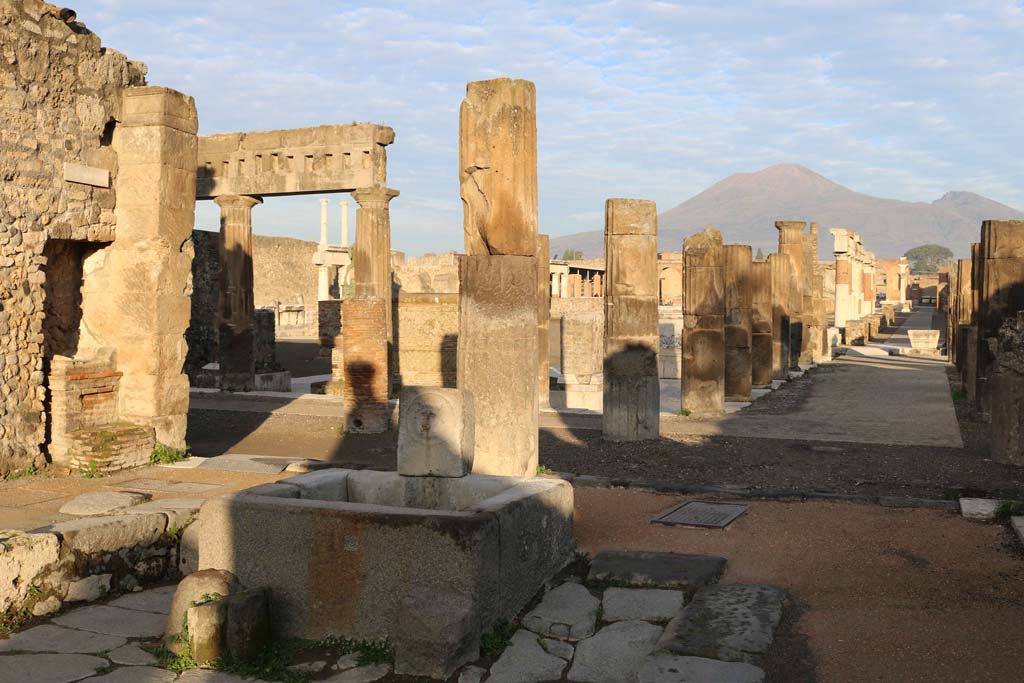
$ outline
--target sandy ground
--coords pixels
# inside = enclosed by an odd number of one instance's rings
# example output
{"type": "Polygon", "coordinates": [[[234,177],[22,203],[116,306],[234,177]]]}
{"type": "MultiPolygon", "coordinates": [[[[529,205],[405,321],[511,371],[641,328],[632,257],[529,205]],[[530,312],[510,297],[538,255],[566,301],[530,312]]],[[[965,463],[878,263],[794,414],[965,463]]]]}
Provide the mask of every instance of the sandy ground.
{"type": "Polygon", "coordinates": [[[723,582],[765,583],[787,589],[793,602],[767,667],[772,682],[948,681],[1020,681],[1024,667],[1024,648],[1020,628],[1024,621],[1024,548],[1007,526],[967,521],[956,515],[932,510],[887,508],[843,503],[756,503],[727,530],[708,530],[650,524],[650,518],[685,499],[614,489],[576,489],[576,531],[579,544],[591,554],[604,549],[657,550],[722,555],[730,561],[723,582]]]}

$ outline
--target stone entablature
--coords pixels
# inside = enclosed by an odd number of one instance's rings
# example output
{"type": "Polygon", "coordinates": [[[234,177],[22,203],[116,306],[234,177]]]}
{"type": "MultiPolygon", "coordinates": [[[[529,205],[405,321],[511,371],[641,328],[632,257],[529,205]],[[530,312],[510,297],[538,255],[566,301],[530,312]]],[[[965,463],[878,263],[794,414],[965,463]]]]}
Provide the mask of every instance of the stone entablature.
{"type": "Polygon", "coordinates": [[[210,199],[223,195],[244,195],[267,196],[346,191],[386,184],[386,146],[394,141],[394,132],[389,126],[366,124],[335,125],[272,131],[222,133],[199,138],[197,181],[197,199],[210,199]]]}

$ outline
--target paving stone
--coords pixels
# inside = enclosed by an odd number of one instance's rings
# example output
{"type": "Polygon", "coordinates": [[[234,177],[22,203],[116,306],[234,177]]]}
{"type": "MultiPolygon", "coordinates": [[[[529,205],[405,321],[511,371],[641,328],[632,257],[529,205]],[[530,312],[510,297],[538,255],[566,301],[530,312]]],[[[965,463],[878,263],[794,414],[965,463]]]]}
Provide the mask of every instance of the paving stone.
{"type": "Polygon", "coordinates": [[[334,671],[344,671],[359,666],[359,653],[351,653],[346,655],[341,656],[331,668],[334,671]]]}
{"type": "Polygon", "coordinates": [[[176,498],[174,499],[161,499],[141,504],[123,511],[124,514],[141,514],[155,512],[164,514],[168,520],[168,528],[182,529],[189,525],[197,516],[200,508],[206,499],[190,498],[176,498]]]}
{"type": "Polygon", "coordinates": [[[129,514],[111,516],[87,517],[51,525],[37,531],[56,533],[62,538],[61,546],[62,552],[77,551],[84,554],[115,552],[123,548],[153,545],[161,536],[167,528],[167,519],[163,514],[155,513],[146,514],[129,514]]]}
{"type": "Polygon", "coordinates": [[[81,683],[172,683],[177,677],[177,673],[164,669],[147,666],[131,666],[123,668],[116,669],[106,674],[85,679],[81,683]]]}
{"type": "Polygon", "coordinates": [[[119,483],[118,486],[124,488],[137,489],[180,494],[192,494],[205,493],[222,488],[222,484],[212,484],[196,482],[187,482],[150,478],[142,478],[119,483]]]}
{"type": "Polygon", "coordinates": [[[284,471],[287,466],[296,460],[295,459],[270,456],[262,456],[238,454],[228,454],[204,459],[198,467],[204,469],[211,469],[228,471],[266,473],[275,474],[284,471]]]}
{"type": "Polygon", "coordinates": [[[634,589],[610,587],[604,593],[602,603],[604,620],[610,622],[633,620],[641,620],[653,622],[666,622],[676,616],[684,601],[683,591],[659,589],[634,589]]]}
{"type": "Polygon", "coordinates": [[[573,657],[575,650],[574,646],[566,641],[556,639],[546,638],[541,640],[541,645],[548,653],[556,656],[566,661],[571,661],[573,657]]]}
{"type": "Polygon", "coordinates": [[[391,673],[391,665],[383,664],[359,667],[349,669],[336,674],[324,680],[323,683],[372,683],[381,679],[391,673]]]}
{"type": "Polygon", "coordinates": [[[322,660],[318,661],[311,661],[294,664],[287,667],[289,671],[292,671],[297,673],[314,674],[322,672],[327,666],[327,662],[322,660]]]}
{"type": "Polygon", "coordinates": [[[567,664],[563,659],[547,653],[541,646],[535,633],[520,628],[513,636],[509,645],[496,662],[492,665],[487,683],[535,683],[542,681],[559,680],[567,664]]]}
{"type": "Polygon", "coordinates": [[[59,611],[62,606],[62,601],[54,596],[50,596],[45,599],[33,605],[32,610],[33,616],[39,617],[48,615],[53,613],[59,611]]]}
{"type": "Polygon", "coordinates": [[[582,639],[592,636],[595,629],[598,609],[600,602],[582,585],[575,583],[565,583],[546,593],[540,604],[527,614],[522,621],[523,626],[537,634],[558,638],[582,639]]]}
{"type": "Polygon", "coordinates": [[[724,570],[726,563],[725,557],[659,552],[608,551],[600,553],[593,558],[587,578],[588,582],[606,583],[636,587],[650,587],[682,590],[690,594],[707,584],[715,582],[724,570]]]}
{"type": "Polygon", "coordinates": [[[100,633],[136,638],[150,638],[163,634],[165,617],[159,614],[124,609],[107,605],[94,605],[79,608],[57,617],[53,621],[62,626],[100,633]]]}
{"type": "Polygon", "coordinates": [[[659,649],[675,654],[708,657],[719,660],[757,664],[772,642],[774,630],[781,619],[785,593],[779,589],[763,585],[718,585],[707,587],[698,592],[693,599],[668,625],[658,645],[659,649]]]}
{"type": "Polygon", "coordinates": [[[168,615],[177,585],[171,585],[146,590],[122,596],[110,602],[111,606],[134,610],[168,615]]]}
{"type": "Polygon", "coordinates": [[[265,681],[246,678],[233,674],[209,670],[199,669],[193,669],[182,673],[175,683],[266,683],[265,681]]]}
{"type": "Polygon", "coordinates": [[[29,652],[48,652],[70,654],[93,654],[107,651],[125,644],[127,640],[123,637],[76,630],[51,624],[43,624],[11,635],[5,640],[0,640],[0,652],[24,651],[29,652]]]}
{"type": "Polygon", "coordinates": [[[133,492],[111,491],[102,491],[80,494],[63,505],[58,511],[62,514],[81,516],[97,516],[108,515],[126,508],[146,502],[151,497],[146,494],[133,492]]]}
{"type": "Polygon", "coordinates": [[[959,502],[962,516],[969,519],[984,520],[993,520],[996,516],[996,512],[1002,501],[993,499],[971,498],[960,498],[959,502]]]}
{"type": "Polygon", "coordinates": [[[487,669],[471,665],[464,668],[458,679],[458,683],[481,683],[487,674],[487,669]]]}
{"type": "Polygon", "coordinates": [[[96,574],[73,582],[69,585],[65,599],[66,602],[95,601],[107,593],[110,589],[111,574],[96,574]]]}
{"type": "Polygon", "coordinates": [[[663,629],[658,626],[642,621],[635,620],[618,622],[602,628],[597,634],[577,644],[574,661],[568,675],[568,680],[586,683],[619,683],[629,680],[636,672],[645,658],[653,651],[663,629]]]}
{"type": "Polygon", "coordinates": [[[110,665],[106,660],[95,656],[78,654],[27,654],[0,656],[0,683],[69,683],[80,680],[110,665]],[[26,675],[28,671],[32,671],[32,678],[28,679],[26,675]]]}
{"type": "Polygon", "coordinates": [[[748,663],[726,662],[699,657],[676,656],[663,654],[657,654],[646,659],[636,676],[636,683],[760,683],[766,678],[764,671],[748,663]]]}
{"type": "Polygon", "coordinates": [[[158,658],[134,644],[127,644],[109,652],[107,656],[113,663],[118,664],[132,666],[142,666],[155,665],[158,658]]]}

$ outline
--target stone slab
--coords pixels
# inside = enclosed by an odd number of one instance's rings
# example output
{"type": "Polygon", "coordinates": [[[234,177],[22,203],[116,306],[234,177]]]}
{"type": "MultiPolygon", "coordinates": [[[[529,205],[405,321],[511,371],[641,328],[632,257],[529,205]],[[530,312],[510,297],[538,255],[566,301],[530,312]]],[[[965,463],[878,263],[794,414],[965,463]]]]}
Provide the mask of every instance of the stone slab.
{"type": "Polygon", "coordinates": [[[697,592],[691,602],[670,622],[658,644],[658,648],[675,654],[691,656],[705,656],[715,659],[756,664],[767,651],[773,639],[775,629],[781,619],[785,593],[779,589],[763,585],[717,585],[704,588],[697,592]]]}
{"type": "Polygon", "coordinates": [[[199,669],[192,669],[182,673],[175,683],[266,683],[265,681],[247,678],[233,674],[211,670],[199,669]]]}
{"type": "Polygon", "coordinates": [[[204,469],[210,469],[228,471],[276,474],[284,471],[287,466],[296,460],[295,459],[270,456],[265,456],[238,454],[226,454],[205,459],[198,467],[204,469]]]}
{"type": "Polygon", "coordinates": [[[575,649],[573,645],[567,641],[550,638],[543,638],[540,643],[544,650],[566,661],[571,661],[574,655],[575,649]]]}
{"type": "Polygon", "coordinates": [[[177,673],[168,670],[149,666],[131,666],[123,668],[116,669],[104,675],[92,677],[83,680],[82,683],[172,683],[177,677],[177,673]]]}
{"type": "Polygon", "coordinates": [[[637,674],[635,683],[763,683],[765,676],[764,670],[747,663],[726,662],[700,657],[675,656],[666,654],[657,654],[646,659],[637,674]]]}
{"type": "Polygon", "coordinates": [[[474,455],[474,424],[473,397],[467,391],[451,388],[409,386],[402,389],[400,403],[397,469],[401,475],[411,476],[463,477],[472,470],[474,455]]]}
{"type": "Polygon", "coordinates": [[[536,634],[526,630],[518,630],[513,636],[510,644],[491,668],[487,683],[535,683],[541,681],[560,680],[567,663],[562,659],[546,652],[539,643],[536,634]]]}
{"type": "MultiPolygon", "coordinates": [[[[205,493],[223,488],[221,484],[211,484],[196,482],[187,482],[150,478],[141,478],[119,483],[119,487],[180,494],[196,494],[205,493]]],[[[197,464],[201,464],[203,459],[198,457],[197,464]]]]}
{"type": "Polygon", "coordinates": [[[354,668],[338,673],[324,680],[323,683],[372,683],[381,679],[391,673],[391,665],[383,664],[372,665],[354,668]]]}
{"type": "Polygon", "coordinates": [[[106,169],[68,162],[64,163],[64,180],[69,182],[103,188],[110,188],[110,171],[106,169]]]}
{"type": "Polygon", "coordinates": [[[653,651],[662,631],[661,627],[638,620],[631,620],[614,623],[601,629],[596,635],[580,642],[577,646],[574,660],[568,675],[568,680],[584,683],[619,683],[630,680],[646,657],[653,651]]]}
{"type": "Polygon", "coordinates": [[[123,645],[127,642],[124,637],[82,631],[51,624],[44,624],[10,635],[6,640],[0,640],[0,653],[9,652],[46,652],[68,654],[92,654],[105,652],[123,645]]]}
{"type": "Polygon", "coordinates": [[[602,603],[604,620],[610,622],[637,620],[656,622],[666,622],[676,616],[684,601],[683,591],[659,589],[637,589],[610,587],[604,593],[602,603]]]}
{"type": "Polygon", "coordinates": [[[125,595],[110,602],[110,606],[165,615],[169,613],[176,587],[172,585],[142,591],[125,595]]]}
{"type": "Polygon", "coordinates": [[[962,516],[969,519],[982,520],[993,520],[996,516],[996,512],[1002,501],[994,499],[972,498],[960,498],[959,503],[962,516]]]}
{"type": "Polygon", "coordinates": [[[70,500],[58,510],[62,514],[80,516],[97,516],[108,515],[145,502],[151,497],[141,493],[119,491],[115,492],[100,491],[81,494],[70,500]]]}
{"type": "Polygon", "coordinates": [[[482,683],[482,682],[487,674],[487,670],[480,667],[471,665],[463,669],[458,678],[458,683],[482,683]]]}
{"type": "Polygon", "coordinates": [[[565,583],[546,593],[541,602],[522,619],[522,626],[540,635],[558,638],[579,639],[587,638],[594,634],[600,601],[589,592],[586,587],[575,583],[565,583]]]}
{"type": "Polygon", "coordinates": [[[112,574],[95,574],[73,582],[69,586],[66,594],[64,598],[65,602],[74,602],[85,601],[89,602],[97,600],[109,591],[112,574]]]}
{"type": "Polygon", "coordinates": [[[144,666],[155,665],[158,659],[150,653],[133,644],[127,644],[108,652],[109,659],[116,664],[131,666],[144,666]]]}
{"type": "Polygon", "coordinates": [[[165,616],[158,614],[131,610],[105,605],[94,605],[77,609],[57,617],[53,621],[62,626],[99,633],[136,638],[151,638],[161,635],[164,630],[165,616]]]}
{"type": "Polygon", "coordinates": [[[108,666],[107,660],[95,656],[78,654],[25,654],[0,656],[0,683],[28,683],[25,672],[32,671],[31,683],[69,683],[80,680],[108,666]]]}
{"type": "Polygon", "coordinates": [[[190,498],[177,498],[175,499],[160,499],[138,505],[123,511],[123,514],[134,514],[159,513],[167,516],[167,529],[183,529],[197,516],[200,508],[205,501],[204,499],[190,498]]]}
{"type": "Polygon", "coordinates": [[[85,554],[115,552],[123,548],[151,545],[157,541],[167,528],[167,518],[162,514],[156,513],[89,517],[58,523],[39,530],[58,534],[62,540],[62,552],[75,551],[85,554]]]}
{"type": "Polygon", "coordinates": [[[715,582],[725,569],[726,561],[724,557],[657,552],[606,551],[598,554],[592,560],[587,580],[596,583],[610,583],[635,587],[647,587],[682,590],[691,594],[707,584],[715,582]]]}

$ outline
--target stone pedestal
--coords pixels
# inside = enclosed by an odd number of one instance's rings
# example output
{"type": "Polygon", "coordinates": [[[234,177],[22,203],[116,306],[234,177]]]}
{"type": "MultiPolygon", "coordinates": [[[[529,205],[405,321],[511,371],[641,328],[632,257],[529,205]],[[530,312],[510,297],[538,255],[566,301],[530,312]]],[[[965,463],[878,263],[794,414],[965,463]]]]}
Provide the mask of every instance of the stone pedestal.
{"type": "Polygon", "coordinates": [[[253,391],[255,368],[253,346],[253,317],[254,313],[251,209],[263,201],[257,197],[225,195],[214,199],[221,209],[220,254],[221,267],[220,278],[219,356],[222,391],[253,391]]]}
{"type": "Polygon", "coordinates": [[[752,313],[751,282],[752,248],[745,245],[725,245],[724,251],[725,319],[725,383],[724,387],[726,401],[747,401],[751,400],[752,378],[752,313]]]}
{"type": "Polygon", "coordinates": [[[537,323],[536,289],[537,285],[536,259],[532,256],[467,256],[460,260],[460,293],[457,386],[473,395],[475,422],[475,448],[474,472],[510,476],[534,476],[538,462],[537,323]]]}
{"type": "Polygon", "coordinates": [[[356,242],[353,249],[353,279],[357,289],[365,295],[379,298],[385,302],[387,334],[389,342],[393,339],[391,249],[389,202],[400,194],[397,190],[378,186],[356,190],[351,194],[360,206],[356,212],[356,242]]]}
{"type": "Polygon", "coordinates": [[[995,461],[1024,467],[1024,375],[1010,371],[998,371],[993,373],[989,385],[993,398],[991,410],[991,456],[995,461]]]}
{"type": "Polygon", "coordinates": [[[656,438],[659,434],[660,394],[657,359],[659,341],[658,324],[657,214],[654,201],[634,199],[610,199],[606,201],[605,248],[606,259],[603,418],[603,436],[612,441],[627,441],[656,438]]]}
{"type": "Polygon", "coordinates": [[[766,260],[754,260],[751,266],[751,374],[751,385],[759,388],[769,386],[773,378],[773,317],[771,264],[766,260]]]}
{"type": "Polygon", "coordinates": [[[864,346],[868,338],[868,326],[865,319],[851,320],[847,321],[845,332],[845,341],[847,345],[855,345],[864,346]]]}
{"type": "Polygon", "coordinates": [[[601,313],[581,312],[568,312],[562,316],[561,337],[562,379],[567,408],[599,411],[603,410],[604,318],[601,313]]]}
{"type": "Polygon", "coordinates": [[[387,306],[382,298],[359,294],[345,300],[342,305],[344,324],[343,344],[344,360],[344,382],[342,392],[346,431],[377,434],[388,430],[390,413],[388,402],[389,383],[388,366],[388,344],[386,320],[387,306]]]}
{"type": "Polygon", "coordinates": [[[768,262],[771,280],[772,304],[772,379],[787,379],[791,354],[790,342],[791,334],[790,305],[791,301],[792,265],[788,255],[775,253],[768,256],[768,262]]]}
{"type": "Polygon", "coordinates": [[[538,397],[540,407],[548,407],[550,403],[550,360],[549,356],[550,336],[549,332],[550,320],[550,240],[548,235],[538,235],[536,242],[537,283],[537,334],[538,397]]]}
{"type": "Polygon", "coordinates": [[[682,408],[695,416],[723,415],[725,390],[725,311],[724,251],[720,232],[710,228],[685,239],[683,247],[684,274],[683,299],[682,408]]]}

